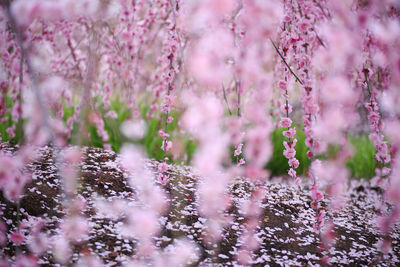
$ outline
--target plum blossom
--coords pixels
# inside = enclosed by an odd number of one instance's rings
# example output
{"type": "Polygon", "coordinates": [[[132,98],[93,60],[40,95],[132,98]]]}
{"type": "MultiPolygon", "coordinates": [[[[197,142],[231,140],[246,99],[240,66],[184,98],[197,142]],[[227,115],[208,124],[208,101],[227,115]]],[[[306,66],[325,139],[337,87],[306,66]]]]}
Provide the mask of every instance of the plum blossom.
{"type": "Polygon", "coordinates": [[[292,168],[296,169],[298,168],[300,163],[299,162],[296,158],[290,158],[289,161],[289,166],[294,167],[292,168]]]}
{"type": "Polygon", "coordinates": [[[290,168],[288,172],[288,173],[292,178],[296,178],[297,176],[297,175],[296,171],[292,168],[290,168]]]}
{"type": "Polygon", "coordinates": [[[286,117],[286,114],[291,114],[293,110],[293,109],[292,105],[288,104],[289,105],[281,105],[280,108],[281,113],[285,115],[286,117]]]}
{"type": "Polygon", "coordinates": [[[291,126],[292,122],[292,120],[290,118],[284,117],[282,119],[281,117],[280,126],[280,127],[287,128],[289,128],[291,126]]]}
{"type": "Polygon", "coordinates": [[[163,151],[167,151],[171,149],[173,144],[172,141],[168,141],[164,140],[161,146],[161,148],[163,151]]]}
{"type": "Polygon", "coordinates": [[[12,232],[10,235],[9,239],[16,245],[19,246],[25,241],[25,239],[24,235],[19,232],[12,232]]]}
{"type": "Polygon", "coordinates": [[[283,135],[288,138],[290,139],[295,137],[296,132],[295,128],[289,128],[289,130],[285,131],[283,131],[283,135]]]}
{"type": "Polygon", "coordinates": [[[244,159],[242,158],[238,161],[237,166],[241,166],[245,164],[246,163],[244,159]]]}
{"type": "Polygon", "coordinates": [[[278,85],[280,89],[286,91],[287,89],[287,82],[282,80],[278,82],[278,85]]]}
{"type": "Polygon", "coordinates": [[[160,129],[159,134],[162,138],[164,140],[168,138],[169,136],[169,134],[164,132],[165,131],[161,130],[160,129]]]}
{"type": "Polygon", "coordinates": [[[168,169],[168,164],[165,162],[161,162],[160,164],[159,162],[158,169],[159,173],[163,173],[167,171],[168,169]]]}
{"type": "Polygon", "coordinates": [[[160,109],[162,112],[167,114],[168,113],[172,110],[172,105],[173,107],[175,97],[172,95],[167,95],[165,96],[164,96],[162,105],[161,105],[160,109]]]}
{"type": "Polygon", "coordinates": [[[241,153],[242,155],[242,150],[243,144],[241,143],[237,145],[234,151],[234,156],[236,157],[240,155],[241,153]]]}

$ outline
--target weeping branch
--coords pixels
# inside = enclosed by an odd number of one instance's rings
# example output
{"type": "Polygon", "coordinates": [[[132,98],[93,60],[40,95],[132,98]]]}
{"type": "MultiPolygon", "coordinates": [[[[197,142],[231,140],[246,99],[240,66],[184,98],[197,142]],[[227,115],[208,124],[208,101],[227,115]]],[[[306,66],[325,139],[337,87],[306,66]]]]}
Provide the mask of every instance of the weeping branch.
{"type": "Polygon", "coordinates": [[[232,116],[232,112],[229,106],[228,99],[227,101],[226,91],[224,85],[222,85],[224,99],[227,106],[228,111],[230,115],[231,116],[232,116]]]}
{"type": "Polygon", "coordinates": [[[301,85],[303,85],[303,83],[300,78],[296,75],[287,62],[281,53],[272,39],[270,39],[270,40],[274,47],[277,53],[278,53],[282,60],[288,68],[290,72],[301,85]]]}

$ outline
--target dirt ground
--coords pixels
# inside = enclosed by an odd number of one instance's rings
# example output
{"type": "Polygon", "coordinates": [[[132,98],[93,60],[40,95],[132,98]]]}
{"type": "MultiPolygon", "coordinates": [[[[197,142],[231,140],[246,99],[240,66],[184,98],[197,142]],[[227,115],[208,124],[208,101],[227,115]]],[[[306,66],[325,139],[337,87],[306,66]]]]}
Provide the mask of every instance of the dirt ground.
{"type": "MultiPolygon", "coordinates": [[[[380,202],[382,197],[382,188],[372,186],[367,180],[350,180],[345,197],[346,204],[342,210],[336,212],[326,211],[326,218],[334,221],[335,243],[328,251],[321,252],[318,248],[321,239],[313,229],[315,211],[310,207],[311,201],[309,187],[306,182],[300,186],[292,185],[280,177],[257,185],[263,187],[267,192],[260,205],[263,210],[256,236],[262,245],[253,253],[253,266],[306,266],[322,264],[320,259],[325,255],[330,255],[330,264],[336,266],[400,266],[400,232],[397,225],[391,235],[393,247],[387,255],[381,255],[376,244],[383,238],[375,226],[375,219],[377,214],[376,203],[380,202]]],[[[246,220],[241,209],[241,203],[250,197],[250,192],[257,186],[241,178],[233,179],[226,193],[232,197],[233,201],[231,208],[225,213],[231,218],[224,229],[222,240],[217,244],[210,244],[204,237],[207,219],[199,214],[196,187],[201,178],[195,175],[190,167],[175,165],[169,168],[170,180],[166,186],[160,186],[168,194],[170,207],[168,212],[159,219],[163,231],[154,240],[157,247],[166,249],[177,239],[183,236],[196,243],[199,257],[188,265],[239,266],[235,256],[241,244],[239,238],[243,231],[246,220]]],[[[100,258],[106,266],[120,266],[127,263],[130,257],[135,254],[136,240],[124,237],[119,230],[124,221],[124,216],[114,219],[103,216],[97,212],[96,201],[100,196],[106,200],[122,200],[135,203],[135,190],[129,186],[126,178],[118,163],[118,155],[113,152],[95,148],[84,148],[85,160],[80,167],[80,179],[77,197],[85,198],[87,205],[84,211],[91,227],[88,236],[75,244],[71,264],[86,254],[93,254],[100,258]]],[[[40,158],[29,166],[33,174],[33,180],[25,187],[25,194],[20,203],[20,221],[25,222],[29,230],[29,223],[35,217],[43,218],[46,224],[42,231],[55,238],[60,234],[57,226],[63,222],[65,213],[58,174],[51,147],[40,148],[40,158]]],[[[17,206],[7,201],[1,191],[0,198],[0,218],[7,226],[10,231],[15,229],[17,221],[17,206]]],[[[61,266],[54,261],[51,246],[40,258],[39,263],[43,266],[61,266]]],[[[9,242],[0,249],[0,254],[6,255],[12,258],[17,248],[9,242]]],[[[4,143],[0,145],[1,153],[14,153],[16,148],[4,143]]],[[[145,165],[154,172],[157,162],[149,160],[145,165]]],[[[324,209],[330,200],[324,200],[322,204],[324,209]]],[[[27,249],[24,243],[18,249],[23,251],[27,249]]]]}

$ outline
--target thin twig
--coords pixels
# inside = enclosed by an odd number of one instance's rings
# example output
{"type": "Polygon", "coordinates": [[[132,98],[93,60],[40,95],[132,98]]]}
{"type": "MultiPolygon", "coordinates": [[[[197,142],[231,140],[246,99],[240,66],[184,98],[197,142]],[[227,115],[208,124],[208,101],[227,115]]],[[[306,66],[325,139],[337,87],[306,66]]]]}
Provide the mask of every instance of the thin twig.
{"type": "MultiPolygon", "coordinates": [[[[169,68],[170,74],[171,74],[173,67],[173,59],[175,55],[171,52],[171,53],[169,56],[170,61],[169,64],[169,68]]],[[[176,32],[176,15],[172,8],[171,10],[170,9],[165,19],[167,19],[170,13],[174,14],[173,15],[174,23],[174,28],[173,28],[176,32]]],[[[172,84],[175,80],[175,77],[170,77],[171,80],[170,80],[168,84],[168,88],[167,95],[170,96],[170,95],[172,84]]],[[[165,137],[165,140],[163,140],[164,144],[163,143],[164,157],[163,159],[165,163],[166,161],[167,139],[165,137]]],[[[168,108],[166,113],[165,120],[165,133],[167,133],[168,127],[168,121],[169,113],[168,108]]],[[[171,0],[169,1],[171,6],[171,7],[173,7],[171,0]]]]}
{"type": "Polygon", "coordinates": [[[326,48],[326,46],[318,34],[314,28],[313,30],[315,33],[318,40],[323,47],[326,48]]]}
{"type": "Polygon", "coordinates": [[[237,102],[237,116],[239,117],[241,116],[240,101],[241,103],[240,97],[241,99],[240,88],[240,80],[237,80],[236,83],[237,97],[238,95],[237,102]]]}
{"type": "Polygon", "coordinates": [[[229,113],[232,117],[232,113],[230,108],[229,105],[226,94],[226,91],[224,85],[222,85],[224,99],[226,103],[228,110],[229,113]]]}
{"type": "MultiPolygon", "coordinates": [[[[63,65],[69,58],[71,55],[72,54],[68,54],[63,60],[59,61],[60,62],[59,65],[63,65]]],[[[77,49],[82,41],[87,37],[84,37],[82,38],[77,42],[76,43],[75,49],[77,49]]]]}
{"type": "Polygon", "coordinates": [[[328,10],[328,14],[325,13],[325,10],[322,6],[320,2],[320,0],[314,0],[314,3],[319,7],[323,14],[327,19],[330,19],[330,15],[328,10]]]}
{"type": "Polygon", "coordinates": [[[276,45],[272,39],[270,39],[270,40],[274,47],[277,52],[281,58],[282,60],[288,68],[289,70],[295,78],[297,82],[298,81],[302,86],[303,84],[303,83],[300,79],[293,71],[289,65],[286,61],[282,54],[280,52],[276,45]]]}
{"type": "Polygon", "coordinates": [[[75,50],[72,46],[72,44],[70,39],[69,37],[67,43],[69,48],[74,61],[75,61],[75,68],[77,69],[80,79],[83,80],[83,77],[81,71],[79,67],[79,63],[76,56],[75,51],[75,50]]]}
{"type": "Polygon", "coordinates": [[[109,32],[113,39],[113,40],[117,47],[120,53],[121,51],[121,46],[118,40],[112,30],[110,25],[106,22],[104,22],[104,24],[107,28],[109,32]]]}
{"type": "MultiPolygon", "coordinates": [[[[369,71],[365,68],[364,67],[363,74],[364,72],[365,82],[366,82],[369,95],[370,99],[372,96],[370,88],[370,84],[369,82],[367,72],[369,71]]],[[[371,103],[372,105],[372,102],[371,103]]]]}

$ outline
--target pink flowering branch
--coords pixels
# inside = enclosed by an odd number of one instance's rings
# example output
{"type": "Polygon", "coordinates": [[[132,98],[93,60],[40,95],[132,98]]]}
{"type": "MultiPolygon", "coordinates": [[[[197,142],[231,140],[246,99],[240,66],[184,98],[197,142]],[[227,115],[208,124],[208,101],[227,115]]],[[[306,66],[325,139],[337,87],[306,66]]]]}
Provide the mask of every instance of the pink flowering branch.
{"type": "Polygon", "coordinates": [[[276,45],[272,39],[270,39],[270,40],[274,47],[276,51],[282,60],[289,70],[291,74],[295,77],[296,81],[300,83],[302,86],[303,84],[303,83],[300,79],[294,72],[290,66],[287,62],[283,55],[281,53],[276,45]]]}
{"type": "MultiPolygon", "coordinates": [[[[25,50],[21,31],[19,30],[15,19],[10,9],[10,2],[7,0],[3,0],[1,4],[2,4],[10,24],[12,30],[15,34],[16,40],[21,52],[21,58],[23,54],[25,56],[25,60],[29,74],[33,84],[33,87],[37,102],[41,113],[44,126],[47,131],[51,141],[53,140],[53,132],[50,126],[49,120],[49,116],[48,111],[45,106],[39,85],[39,81],[38,76],[36,72],[33,68],[31,62],[28,51],[25,50]]],[[[22,75],[21,78],[22,81],[22,75]]]]}
{"type": "Polygon", "coordinates": [[[373,143],[376,150],[376,155],[375,160],[377,163],[376,173],[380,178],[388,176],[390,173],[390,168],[384,166],[390,162],[389,148],[386,142],[385,142],[381,133],[380,125],[381,123],[381,118],[379,110],[379,105],[376,100],[376,93],[373,93],[370,82],[368,78],[368,69],[364,68],[363,72],[367,90],[368,90],[369,99],[369,103],[366,103],[365,106],[368,111],[368,120],[373,134],[370,135],[370,139],[373,143]]]}
{"type": "Polygon", "coordinates": [[[288,129],[282,133],[288,140],[283,142],[285,149],[282,154],[288,159],[288,163],[290,167],[288,173],[291,177],[296,178],[295,182],[298,183],[301,181],[297,178],[297,174],[295,170],[299,167],[299,161],[295,157],[296,153],[295,146],[298,140],[295,138],[296,131],[294,127],[292,127],[292,121],[289,117],[290,109],[288,98],[287,77],[285,79],[278,82],[278,86],[285,101],[284,108],[283,112],[285,117],[282,117],[280,121],[280,127],[288,129]]]}
{"type": "Polygon", "coordinates": [[[168,33],[168,57],[169,63],[167,80],[168,78],[167,94],[164,98],[164,102],[161,108],[162,112],[165,113],[164,122],[164,131],[159,132],[161,133],[163,139],[162,143],[163,157],[163,163],[160,163],[159,169],[159,177],[163,184],[167,183],[168,176],[165,174],[167,169],[165,168],[167,159],[167,151],[172,147],[172,142],[167,140],[169,136],[168,131],[168,124],[172,123],[173,117],[169,117],[173,102],[173,96],[170,94],[174,87],[175,75],[174,61],[175,62],[177,61],[179,37],[176,22],[176,13],[179,9],[178,3],[177,1],[175,7],[172,2],[173,1],[169,1],[170,7],[168,14],[173,13],[173,23],[169,26],[168,33]]]}
{"type": "MultiPolygon", "coordinates": [[[[168,107],[165,111],[166,111],[165,116],[165,121],[164,128],[165,133],[167,133],[168,127],[169,122],[168,121],[170,111],[168,107]]],[[[167,138],[166,138],[164,139],[163,140],[163,148],[164,154],[163,159],[165,163],[166,160],[167,142],[167,138]]],[[[175,56],[171,53],[168,57],[169,58],[170,66],[170,71],[172,71],[173,67],[173,56],[175,56]]],[[[171,82],[169,82],[167,92],[167,97],[169,97],[171,92],[171,82]]],[[[166,137],[168,137],[167,135],[166,137]]]]}

